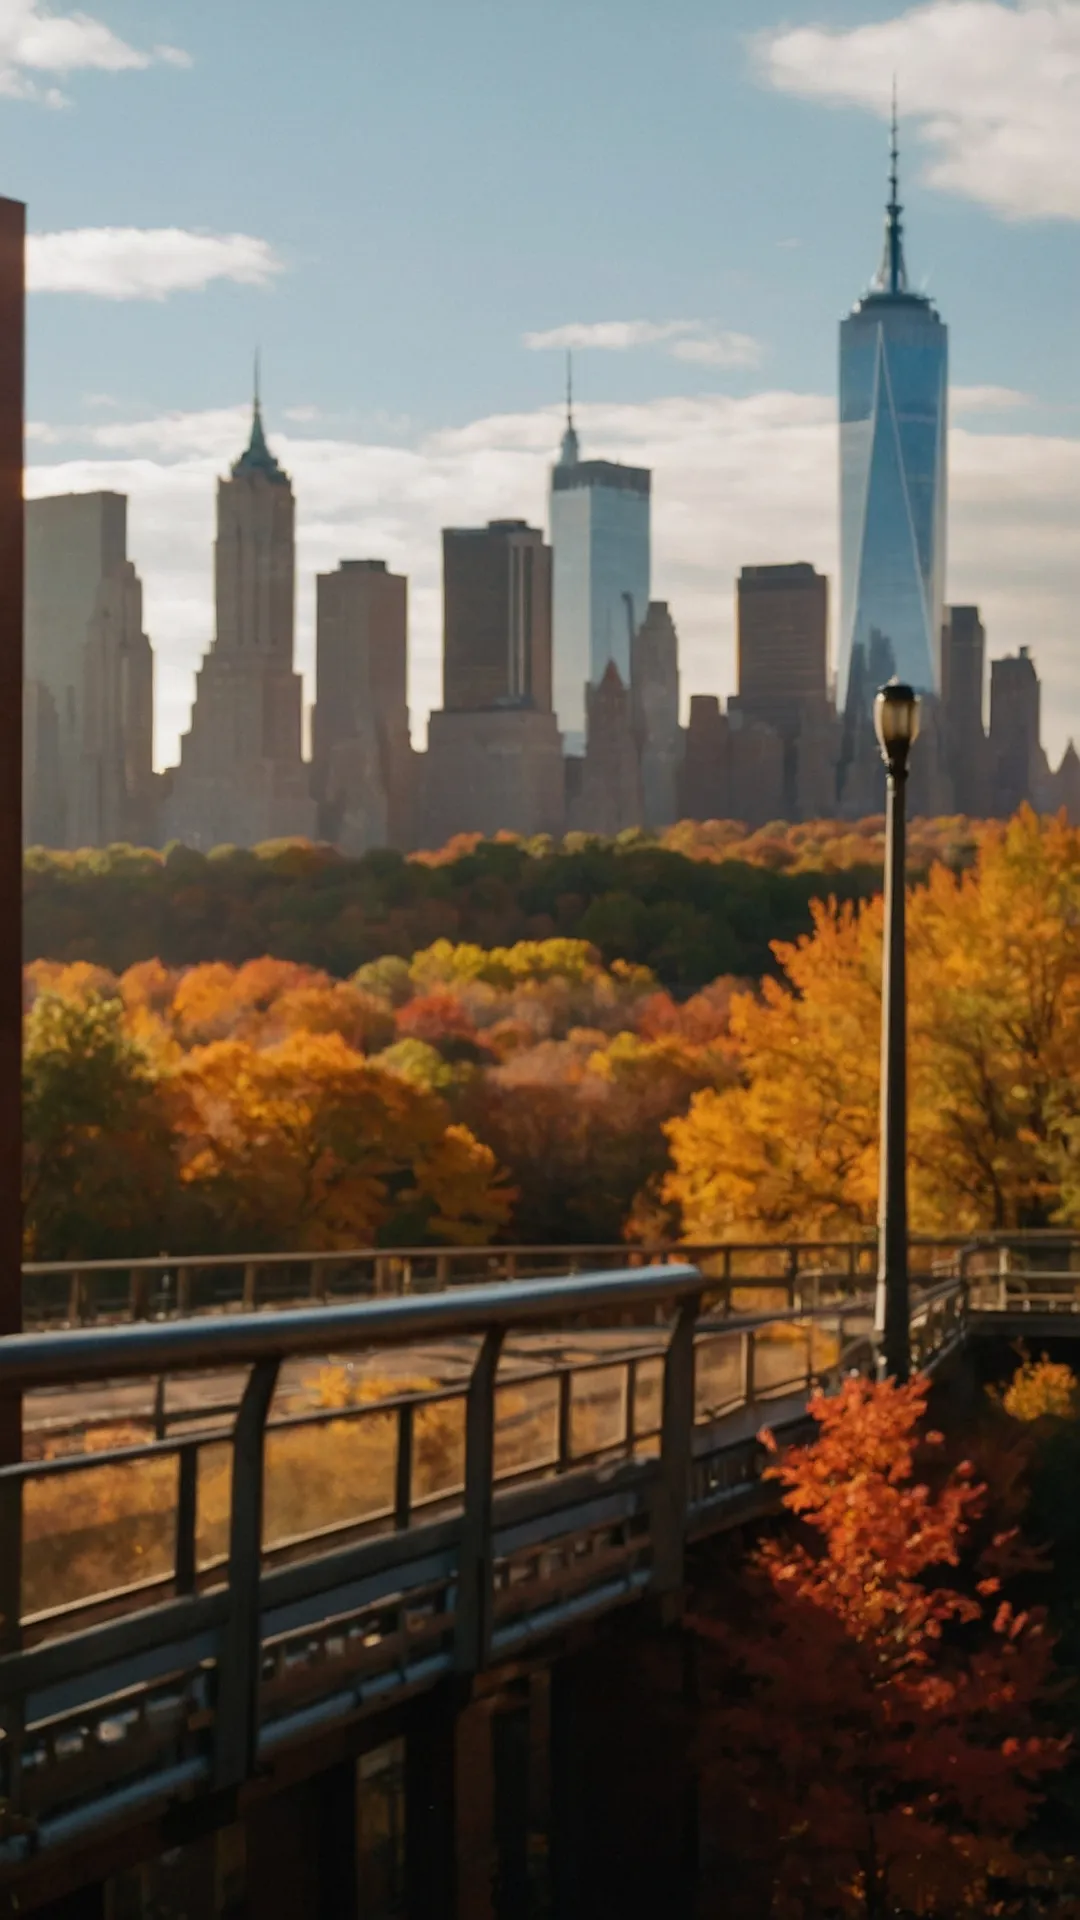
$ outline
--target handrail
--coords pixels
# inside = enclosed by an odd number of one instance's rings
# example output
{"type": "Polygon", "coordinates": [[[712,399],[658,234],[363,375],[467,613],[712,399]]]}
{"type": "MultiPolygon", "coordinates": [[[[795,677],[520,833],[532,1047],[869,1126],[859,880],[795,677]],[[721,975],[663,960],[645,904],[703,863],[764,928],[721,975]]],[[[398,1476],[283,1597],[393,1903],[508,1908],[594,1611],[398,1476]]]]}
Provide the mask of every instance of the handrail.
{"type": "MultiPolygon", "coordinates": [[[[571,1259],[633,1253],[647,1255],[782,1254],[789,1251],[877,1251],[874,1234],[771,1240],[701,1240],[594,1243],[525,1243],[481,1245],[356,1246],[348,1248],[278,1250],[212,1254],[164,1253],[158,1255],[24,1262],[22,1270],[27,1277],[63,1276],[75,1269],[88,1274],[125,1270],[166,1273],[177,1268],[240,1268],[246,1265],[272,1266],[302,1263],[341,1264],[362,1260],[503,1259],[509,1257],[571,1259]]],[[[910,1233],[911,1247],[985,1247],[1080,1243],[1080,1231],[1070,1228],[1047,1228],[981,1229],[958,1233],[910,1233]]]]}
{"type": "Polygon", "coordinates": [[[447,1334],[470,1336],[517,1327],[550,1324],[585,1313],[674,1304],[708,1291],[708,1283],[693,1266],[672,1265],[565,1279],[501,1283],[443,1293],[273,1313],[13,1335],[0,1340],[0,1391],[18,1392],[71,1381],[110,1380],[169,1371],[225,1367],[376,1345],[405,1344],[447,1334]]]}

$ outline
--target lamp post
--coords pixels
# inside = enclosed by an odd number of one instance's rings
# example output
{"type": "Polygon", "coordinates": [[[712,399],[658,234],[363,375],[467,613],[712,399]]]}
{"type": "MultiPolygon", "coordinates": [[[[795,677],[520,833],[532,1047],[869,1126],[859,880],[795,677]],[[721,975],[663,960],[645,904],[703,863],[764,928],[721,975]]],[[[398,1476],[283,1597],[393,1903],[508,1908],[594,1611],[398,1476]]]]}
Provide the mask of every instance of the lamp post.
{"type": "Polygon", "coordinates": [[[918,734],[919,700],[912,688],[893,679],[878,691],[874,705],[875,730],[887,771],[881,1056],[878,1243],[878,1267],[874,1325],[883,1375],[905,1383],[910,1373],[907,1176],[907,1070],[905,912],[905,796],[909,752],[918,734]]]}

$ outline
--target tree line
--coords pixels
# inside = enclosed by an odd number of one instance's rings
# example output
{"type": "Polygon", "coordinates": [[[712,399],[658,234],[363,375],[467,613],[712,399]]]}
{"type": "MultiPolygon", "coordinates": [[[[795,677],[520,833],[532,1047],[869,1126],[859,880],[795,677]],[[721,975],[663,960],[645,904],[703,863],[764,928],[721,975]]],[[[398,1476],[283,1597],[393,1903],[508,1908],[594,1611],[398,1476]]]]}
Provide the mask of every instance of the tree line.
{"type": "MultiPolygon", "coordinates": [[[[769,827],[751,835],[732,823],[683,824],[656,839],[631,831],[612,841],[570,834],[564,840],[460,837],[438,851],[407,857],[385,850],[350,859],[327,846],[283,841],[248,850],[223,847],[205,855],[175,844],[162,853],[122,846],[72,853],[30,850],[25,871],[25,950],[27,959],[90,961],[118,973],[153,957],[172,967],[221,960],[237,965],[269,955],[346,978],[364,963],[390,953],[406,958],[440,938],[489,946],[560,937],[589,941],[608,964],[619,958],[650,967],[664,987],[685,996],[725,973],[757,978],[774,967],[769,943],[808,931],[812,900],[831,894],[853,901],[871,896],[881,882],[882,822],[769,827]]],[[[912,846],[912,871],[923,872],[934,858],[964,865],[974,854],[973,831],[963,821],[918,823],[912,846]]]]}

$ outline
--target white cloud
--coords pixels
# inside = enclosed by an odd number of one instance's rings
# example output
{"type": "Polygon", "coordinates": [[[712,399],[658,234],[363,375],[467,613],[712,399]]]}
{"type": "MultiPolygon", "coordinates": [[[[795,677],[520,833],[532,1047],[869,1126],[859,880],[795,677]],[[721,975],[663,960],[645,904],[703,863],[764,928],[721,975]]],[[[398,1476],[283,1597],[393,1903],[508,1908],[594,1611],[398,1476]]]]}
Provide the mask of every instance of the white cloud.
{"type": "Polygon", "coordinates": [[[717,330],[701,320],[674,320],[659,322],[640,320],[599,322],[595,323],[570,323],[545,331],[525,333],[523,345],[532,350],[561,349],[589,349],[619,352],[660,345],[671,357],[686,362],[722,368],[747,368],[759,365],[762,355],[760,343],[751,336],[737,332],[717,330]]]}
{"type": "Polygon", "coordinates": [[[719,332],[675,340],[670,349],[673,358],[684,362],[723,368],[753,368],[760,364],[762,353],[760,343],[750,335],[734,332],[719,332]]]}
{"type": "MultiPolygon", "coordinates": [[[[670,601],[680,634],[683,691],[731,691],[734,676],[733,581],[744,563],[809,559],[836,579],[836,403],[826,396],[763,392],[741,399],[718,395],[578,409],[585,448],[654,468],[654,594],[670,601]]],[[[557,409],[493,416],[395,445],[276,432],[271,418],[270,443],[293,477],[298,503],[298,653],[312,693],[314,576],[346,557],[380,557],[410,577],[412,702],[416,737],[423,743],[425,714],[438,701],[441,616],[439,529],[515,513],[545,525],[547,477],[562,425],[557,409]]],[[[981,604],[995,656],[1030,643],[1044,682],[1045,731],[1055,755],[1080,724],[1075,622],[1078,582],[1075,517],[1080,492],[1080,438],[958,429],[952,431],[949,584],[953,599],[981,604]]],[[[215,483],[245,442],[250,413],[240,407],[79,429],[85,454],[47,465],[44,442],[28,480],[31,494],[111,487],[130,494],[129,547],[145,582],[147,627],[158,651],[160,763],[171,763],[188,716],[195,670],[212,634],[212,553],[215,483]]]]}
{"type": "Polygon", "coordinates": [[[950,413],[954,416],[963,414],[1012,411],[1032,404],[1030,396],[1016,389],[993,385],[950,386],[949,399],[950,413]]]}
{"type": "Polygon", "coordinates": [[[41,88],[33,74],[66,75],[83,68],[114,72],[144,69],[157,62],[181,66],[191,65],[189,56],[177,47],[159,46],[147,52],[133,47],[100,21],[80,10],[69,14],[58,13],[41,4],[41,0],[0,0],[0,95],[36,99],[51,107],[65,104],[64,97],[56,87],[41,88]]]}
{"type": "Polygon", "coordinates": [[[931,0],[888,19],[845,30],[811,26],[759,35],[755,44],[766,78],[778,89],[842,104],[852,103],[887,116],[892,76],[897,75],[902,114],[916,118],[931,156],[926,175],[932,184],[981,203],[1010,218],[1080,218],[1080,0],[931,0]]]}
{"type": "Polygon", "coordinates": [[[546,331],[525,333],[524,345],[533,350],[558,349],[591,349],[622,351],[661,343],[697,331],[700,323],[693,321],[652,322],[644,320],[617,320],[597,323],[570,323],[546,331]]]}
{"type": "Polygon", "coordinates": [[[28,236],[27,254],[28,285],[31,292],[82,293],[115,300],[164,298],[172,292],[204,289],[211,281],[222,279],[265,288],[284,267],[268,241],[241,233],[218,235],[176,229],[86,228],[28,236]]]}

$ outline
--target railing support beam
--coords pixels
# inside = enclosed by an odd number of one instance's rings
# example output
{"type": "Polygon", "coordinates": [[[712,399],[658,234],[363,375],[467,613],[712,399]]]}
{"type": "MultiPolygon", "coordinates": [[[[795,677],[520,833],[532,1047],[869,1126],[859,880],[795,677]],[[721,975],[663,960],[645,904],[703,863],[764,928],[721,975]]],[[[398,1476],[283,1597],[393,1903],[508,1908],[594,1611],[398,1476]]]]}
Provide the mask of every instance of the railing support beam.
{"type": "Polygon", "coordinates": [[[242,1398],[234,1430],[229,1567],[230,1611],[224,1635],[216,1713],[215,1783],[220,1789],[239,1785],[253,1773],[257,1747],[260,1634],[259,1588],[260,1582],[265,1465],[265,1425],[279,1373],[278,1358],[259,1360],[253,1367],[242,1398]]]}
{"type": "Polygon", "coordinates": [[[455,1669],[468,1675],[484,1669],[490,1650],[492,1615],[492,1524],[495,1418],[495,1382],[503,1340],[502,1329],[493,1329],[484,1335],[471,1376],[466,1405],[465,1472],[465,1499],[457,1590],[455,1646],[455,1669]]]}

